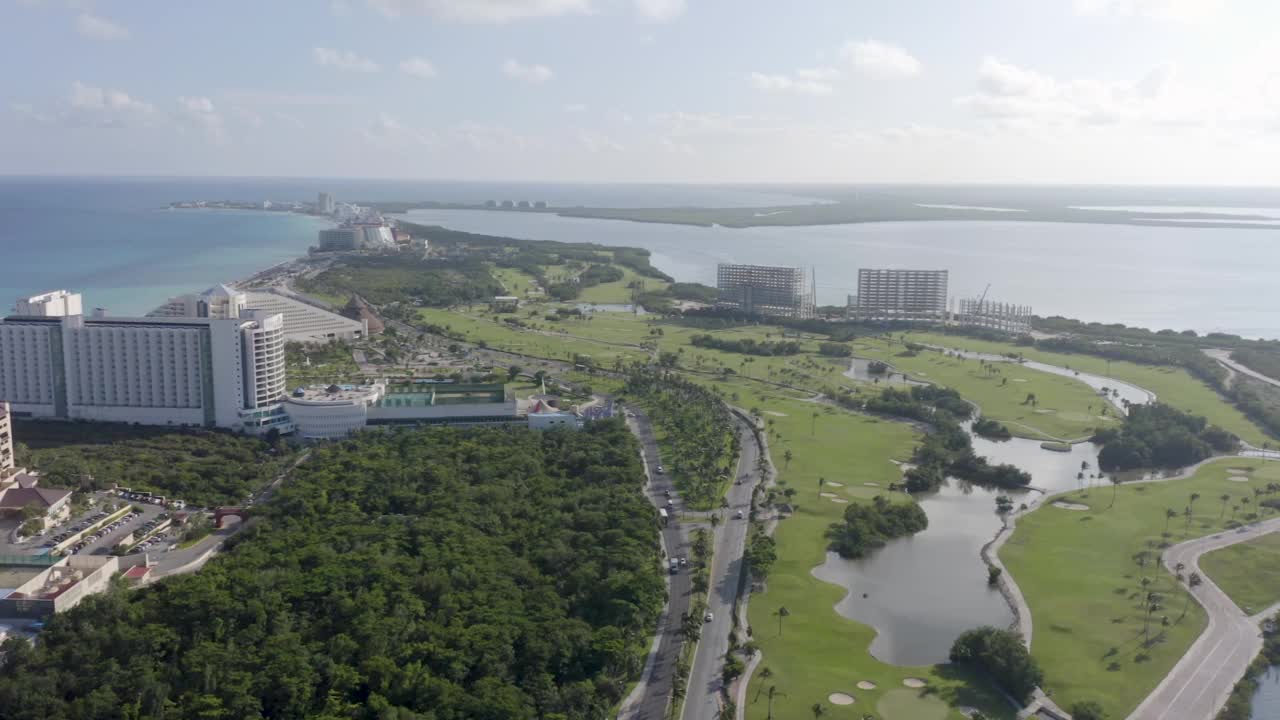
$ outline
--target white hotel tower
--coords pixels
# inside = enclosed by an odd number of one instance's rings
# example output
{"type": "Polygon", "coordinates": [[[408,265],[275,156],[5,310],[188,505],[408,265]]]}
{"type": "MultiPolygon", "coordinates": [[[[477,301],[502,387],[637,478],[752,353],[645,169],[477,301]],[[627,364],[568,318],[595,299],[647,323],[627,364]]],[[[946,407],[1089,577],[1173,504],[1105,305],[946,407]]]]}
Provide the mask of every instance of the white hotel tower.
{"type": "Polygon", "coordinates": [[[288,433],[291,423],[281,404],[285,391],[284,325],[282,314],[239,308],[220,317],[112,318],[99,311],[86,318],[80,311],[80,296],[63,290],[18,301],[19,313],[0,320],[0,401],[10,401],[14,415],[22,416],[124,422],[152,425],[218,426],[259,434],[275,428],[288,433]]]}

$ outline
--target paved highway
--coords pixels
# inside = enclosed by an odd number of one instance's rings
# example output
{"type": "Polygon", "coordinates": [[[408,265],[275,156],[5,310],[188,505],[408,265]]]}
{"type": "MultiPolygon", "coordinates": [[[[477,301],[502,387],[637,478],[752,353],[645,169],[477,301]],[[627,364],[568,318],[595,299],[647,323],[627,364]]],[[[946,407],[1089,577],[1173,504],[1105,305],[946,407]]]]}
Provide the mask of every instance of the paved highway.
{"type": "Polygon", "coordinates": [[[746,423],[735,416],[741,440],[741,450],[735,482],[726,493],[730,506],[715,533],[708,602],[708,608],[713,615],[713,622],[705,623],[691,670],[682,720],[712,720],[719,718],[723,663],[728,650],[734,604],[740,583],[753,488],[758,479],[757,469],[758,448],[746,423]],[[742,520],[736,517],[738,510],[744,514],[742,520]]]}
{"type": "MultiPolygon", "coordinates": [[[[1262,648],[1263,641],[1256,621],[1247,617],[1211,579],[1201,571],[1203,582],[1191,592],[1209,615],[1208,627],[1168,675],[1130,716],[1128,720],[1202,720],[1215,717],[1226,701],[1233,687],[1262,648]]],[[[1262,536],[1280,529],[1280,517],[1246,527],[1242,532],[1231,530],[1209,537],[1192,540],[1170,547],[1163,555],[1164,565],[1173,573],[1178,562],[1185,565],[1184,573],[1199,572],[1198,560],[1205,553],[1262,536]]]]}
{"type": "MultiPolygon", "coordinates": [[[[691,583],[687,568],[674,575],[668,575],[668,606],[666,614],[660,621],[657,651],[651,653],[635,695],[625,702],[618,716],[627,720],[660,720],[664,718],[671,695],[674,670],[684,640],[679,633],[682,616],[688,612],[691,595],[691,583]]],[[[630,407],[631,414],[627,424],[639,440],[647,476],[646,494],[656,508],[666,507],[668,491],[675,506],[669,523],[662,533],[663,547],[674,557],[688,556],[687,537],[678,520],[678,513],[681,503],[669,476],[655,472],[661,463],[657,443],[648,418],[640,409],[630,407]]]]}

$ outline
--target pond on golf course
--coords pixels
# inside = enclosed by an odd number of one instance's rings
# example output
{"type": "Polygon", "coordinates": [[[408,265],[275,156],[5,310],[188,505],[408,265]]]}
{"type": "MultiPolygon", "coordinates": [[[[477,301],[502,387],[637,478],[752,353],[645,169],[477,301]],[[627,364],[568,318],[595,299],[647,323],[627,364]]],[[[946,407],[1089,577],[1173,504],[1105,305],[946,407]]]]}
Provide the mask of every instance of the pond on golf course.
{"type": "MultiPolygon", "coordinates": [[[[974,451],[994,464],[1011,463],[1030,473],[1034,490],[988,489],[950,478],[941,490],[916,498],[929,517],[929,527],[915,536],[894,540],[862,559],[844,559],[829,551],[824,563],[812,569],[815,577],[850,590],[835,608],[843,616],[873,627],[878,633],[870,648],[872,655],[887,664],[914,666],[945,662],[954,639],[965,630],[981,625],[1010,626],[1015,617],[1001,593],[987,584],[987,569],[979,553],[1004,523],[996,513],[996,496],[1007,493],[1018,504],[1036,505],[1047,495],[1091,485],[1108,486],[1106,479],[1087,477],[1097,473],[1097,446],[1090,443],[1072,444],[1070,452],[1054,452],[1040,448],[1040,441],[1017,438],[996,442],[972,435],[974,451]],[[1085,480],[1077,479],[1085,462],[1085,480]]],[[[1133,402],[1145,402],[1152,396],[1139,388],[1120,391],[1133,402]]],[[[1076,374],[1063,368],[1054,368],[1057,374],[1076,374]]],[[[1117,387],[1115,381],[1098,378],[1109,387],[1117,387]]]]}

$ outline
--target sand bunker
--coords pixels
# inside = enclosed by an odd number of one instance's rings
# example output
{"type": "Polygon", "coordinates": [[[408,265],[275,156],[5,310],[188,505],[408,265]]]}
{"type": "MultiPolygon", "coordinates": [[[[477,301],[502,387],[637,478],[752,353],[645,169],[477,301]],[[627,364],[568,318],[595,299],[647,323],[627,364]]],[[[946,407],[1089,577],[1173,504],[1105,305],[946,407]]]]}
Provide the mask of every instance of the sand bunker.
{"type": "Polygon", "coordinates": [[[1034,410],[1034,414],[1050,414],[1055,412],[1054,410],[1050,409],[1039,408],[1039,409],[1034,410]]]}
{"type": "Polygon", "coordinates": [[[1246,483],[1250,481],[1249,477],[1241,476],[1231,476],[1227,479],[1233,482],[1246,483]]]}
{"type": "Polygon", "coordinates": [[[766,410],[765,409],[764,414],[779,417],[785,417],[789,416],[785,413],[776,411],[766,410]]]}
{"type": "Polygon", "coordinates": [[[830,498],[834,497],[838,496],[834,493],[826,492],[820,492],[820,496],[830,498]]]}
{"type": "Polygon", "coordinates": [[[926,686],[926,681],[922,679],[913,677],[903,678],[903,685],[909,688],[922,688],[926,686]]]}
{"type": "Polygon", "coordinates": [[[1065,501],[1056,501],[1051,504],[1055,507],[1067,510],[1082,511],[1086,511],[1092,509],[1087,505],[1065,501]]]}
{"type": "Polygon", "coordinates": [[[1028,382],[1028,380],[1023,378],[1015,378],[1014,380],[1013,378],[1013,382],[1022,383],[1028,382]]]}
{"type": "Polygon", "coordinates": [[[864,680],[857,683],[857,687],[862,690],[874,690],[877,686],[875,682],[869,681],[864,680]]]}
{"type": "Polygon", "coordinates": [[[1229,468],[1226,472],[1230,475],[1242,475],[1247,474],[1245,470],[1238,468],[1229,468]]]}
{"type": "Polygon", "coordinates": [[[827,481],[824,485],[831,487],[844,487],[843,483],[836,482],[832,481],[827,481]]]}
{"type": "Polygon", "coordinates": [[[863,485],[869,487],[880,487],[878,483],[870,482],[864,482],[863,485]]]}
{"type": "Polygon", "coordinates": [[[852,705],[855,701],[854,697],[845,693],[837,692],[829,694],[828,701],[833,705],[852,705]]]}
{"type": "Polygon", "coordinates": [[[845,504],[849,502],[847,499],[837,497],[829,498],[831,502],[839,504],[845,504]]]}

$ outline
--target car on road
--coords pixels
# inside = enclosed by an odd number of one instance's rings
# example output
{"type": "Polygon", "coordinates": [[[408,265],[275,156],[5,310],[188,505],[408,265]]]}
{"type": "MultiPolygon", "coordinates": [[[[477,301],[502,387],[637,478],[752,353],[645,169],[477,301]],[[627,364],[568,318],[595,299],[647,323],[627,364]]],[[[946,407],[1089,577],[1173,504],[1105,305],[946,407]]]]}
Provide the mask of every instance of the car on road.
{"type": "Polygon", "coordinates": [[[660,464],[656,466],[656,472],[660,475],[665,474],[665,472],[664,467],[660,464]]]}
{"type": "Polygon", "coordinates": [[[686,566],[688,561],[687,562],[687,557],[683,556],[682,555],[679,559],[679,565],[684,566],[686,566]]]}
{"type": "Polygon", "coordinates": [[[709,623],[713,621],[714,617],[712,612],[707,612],[705,616],[704,621],[709,623]]]}
{"type": "Polygon", "coordinates": [[[744,516],[743,510],[739,510],[736,513],[736,517],[741,520],[744,516]]]}

